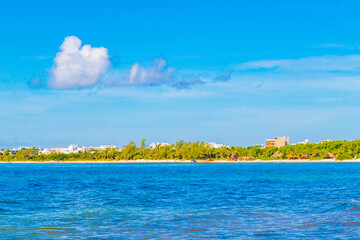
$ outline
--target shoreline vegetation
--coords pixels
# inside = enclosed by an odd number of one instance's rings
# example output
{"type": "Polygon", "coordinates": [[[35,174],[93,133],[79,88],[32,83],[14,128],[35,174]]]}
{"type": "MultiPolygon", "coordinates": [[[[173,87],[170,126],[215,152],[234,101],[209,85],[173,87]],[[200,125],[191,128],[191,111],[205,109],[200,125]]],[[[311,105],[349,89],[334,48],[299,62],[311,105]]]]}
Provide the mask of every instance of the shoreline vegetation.
{"type": "MultiPolygon", "coordinates": [[[[56,161],[52,160],[48,161],[0,161],[0,164],[11,163],[28,164],[32,163],[54,164],[64,163],[65,164],[70,163],[68,164],[75,163],[195,163],[191,160],[148,160],[138,159],[136,160],[117,160],[107,161],[95,160],[91,161],[87,160],[82,160],[60,161],[56,161]]],[[[317,160],[302,159],[290,160],[287,159],[283,160],[262,160],[258,159],[256,160],[245,160],[241,161],[225,160],[216,160],[212,161],[200,160],[196,161],[196,163],[360,163],[360,159],[336,160],[327,159],[317,160]]]]}
{"type": "Polygon", "coordinates": [[[340,161],[349,162],[360,162],[360,140],[346,141],[330,141],[312,144],[310,143],[305,144],[287,145],[279,148],[275,147],[264,147],[260,146],[244,147],[233,147],[211,148],[208,143],[200,142],[191,142],[179,141],[175,144],[159,146],[153,149],[145,146],[145,139],[138,148],[134,142],[131,142],[120,150],[114,149],[105,149],[100,151],[92,149],[86,152],[63,154],[65,153],[38,154],[35,147],[22,150],[12,156],[7,149],[0,156],[0,162],[6,163],[11,162],[27,163],[40,162],[48,163],[69,162],[162,162],[215,162],[219,163],[224,162],[336,162],[340,161]]]}

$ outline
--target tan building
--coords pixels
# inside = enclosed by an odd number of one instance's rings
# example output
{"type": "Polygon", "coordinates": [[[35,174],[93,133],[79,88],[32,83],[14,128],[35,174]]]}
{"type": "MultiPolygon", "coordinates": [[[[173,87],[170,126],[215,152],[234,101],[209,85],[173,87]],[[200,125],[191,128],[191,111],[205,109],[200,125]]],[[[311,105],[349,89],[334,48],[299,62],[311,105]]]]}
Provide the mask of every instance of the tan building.
{"type": "Polygon", "coordinates": [[[282,147],[286,145],[289,145],[289,138],[285,136],[283,137],[274,137],[274,139],[267,139],[266,142],[266,147],[282,147]]]}

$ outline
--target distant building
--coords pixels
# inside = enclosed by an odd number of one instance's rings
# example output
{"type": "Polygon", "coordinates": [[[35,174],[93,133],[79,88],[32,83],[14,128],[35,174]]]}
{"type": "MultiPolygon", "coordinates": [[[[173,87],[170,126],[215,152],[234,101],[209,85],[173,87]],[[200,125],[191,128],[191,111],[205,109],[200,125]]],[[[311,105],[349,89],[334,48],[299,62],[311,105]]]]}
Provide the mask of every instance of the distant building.
{"type": "Polygon", "coordinates": [[[22,146],[17,148],[7,149],[9,150],[9,154],[11,155],[15,155],[16,154],[21,150],[24,150],[32,148],[30,147],[26,147],[22,146]]]}
{"type": "Polygon", "coordinates": [[[38,153],[40,154],[44,154],[45,155],[57,152],[55,150],[55,149],[50,148],[46,148],[44,149],[38,153]]]}
{"type": "Polygon", "coordinates": [[[150,149],[154,149],[161,144],[158,142],[154,142],[150,144],[149,147],[150,149]]]}
{"type": "Polygon", "coordinates": [[[212,143],[208,143],[210,148],[227,148],[228,146],[224,144],[218,144],[214,142],[210,142],[212,143]]]}
{"type": "Polygon", "coordinates": [[[304,139],[306,140],[302,142],[298,142],[297,144],[306,144],[310,143],[309,139],[304,139]]]}
{"type": "Polygon", "coordinates": [[[332,140],[328,139],[326,140],[320,140],[319,143],[330,142],[332,142],[332,140]]]}
{"type": "Polygon", "coordinates": [[[282,147],[286,145],[289,145],[289,138],[285,136],[283,137],[275,137],[272,139],[267,139],[266,142],[266,147],[282,147]]]}
{"type": "Polygon", "coordinates": [[[159,146],[170,146],[170,144],[168,143],[164,143],[154,142],[152,143],[148,146],[150,149],[154,149],[159,146]]]}
{"type": "Polygon", "coordinates": [[[80,148],[76,145],[70,145],[68,148],[69,151],[75,151],[80,148]]]}
{"type": "Polygon", "coordinates": [[[79,146],[79,150],[78,148],[79,152],[85,153],[83,152],[89,152],[91,148],[89,147],[81,146],[80,148],[79,146]]]}
{"type": "Polygon", "coordinates": [[[116,149],[118,148],[114,145],[101,145],[100,148],[104,150],[107,149],[116,149]]]}
{"type": "Polygon", "coordinates": [[[60,153],[64,154],[77,153],[81,152],[81,148],[80,148],[76,145],[71,145],[67,148],[60,147],[52,148],[46,148],[41,151],[38,152],[41,154],[45,154],[45,155],[53,153],[60,153]]]}

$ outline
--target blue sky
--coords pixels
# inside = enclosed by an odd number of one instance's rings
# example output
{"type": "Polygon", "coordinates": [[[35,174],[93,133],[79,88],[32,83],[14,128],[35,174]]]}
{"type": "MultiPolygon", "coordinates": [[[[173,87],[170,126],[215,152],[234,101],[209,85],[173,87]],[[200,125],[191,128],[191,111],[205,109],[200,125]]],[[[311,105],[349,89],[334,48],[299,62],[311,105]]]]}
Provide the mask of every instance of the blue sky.
{"type": "Polygon", "coordinates": [[[214,1],[88,1],[1,1],[0,6],[1,36],[0,45],[0,148],[22,145],[37,146],[96,145],[105,144],[126,145],[131,139],[138,143],[144,138],[149,142],[156,141],[173,143],[178,140],[215,142],[233,145],[246,146],[264,143],[264,139],[285,135],[295,142],[308,138],[313,142],[325,139],[357,139],[360,134],[358,122],[360,115],[360,16],[358,12],[360,5],[357,1],[214,1]]]}

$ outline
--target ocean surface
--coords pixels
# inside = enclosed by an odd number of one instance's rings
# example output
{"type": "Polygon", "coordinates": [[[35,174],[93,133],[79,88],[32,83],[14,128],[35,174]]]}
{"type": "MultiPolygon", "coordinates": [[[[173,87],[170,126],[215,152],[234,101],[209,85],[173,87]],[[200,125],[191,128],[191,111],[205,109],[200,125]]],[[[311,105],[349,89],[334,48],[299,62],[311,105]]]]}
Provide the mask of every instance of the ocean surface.
{"type": "Polygon", "coordinates": [[[360,239],[360,163],[231,163],[227,164],[169,163],[137,163],[131,164],[103,163],[63,164],[0,164],[0,239],[199,239],[360,239]]]}

